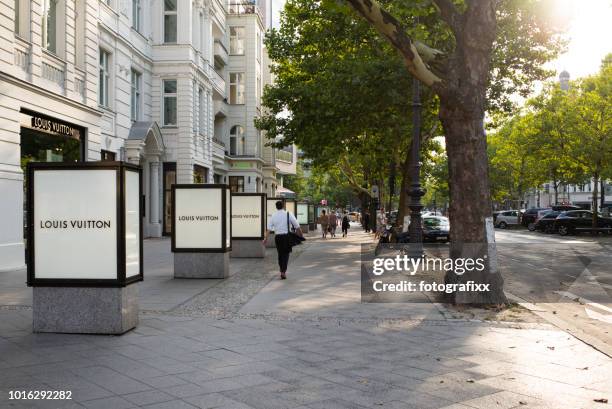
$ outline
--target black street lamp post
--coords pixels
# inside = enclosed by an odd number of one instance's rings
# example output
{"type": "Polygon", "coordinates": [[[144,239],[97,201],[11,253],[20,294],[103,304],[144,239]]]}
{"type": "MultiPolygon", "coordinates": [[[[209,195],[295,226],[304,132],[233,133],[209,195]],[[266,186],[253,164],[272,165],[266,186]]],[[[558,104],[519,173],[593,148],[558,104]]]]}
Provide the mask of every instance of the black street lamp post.
{"type": "Polygon", "coordinates": [[[425,193],[420,184],[420,139],[421,117],[421,107],[422,109],[420,90],[420,82],[415,77],[413,80],[413,99],[412,103],[413,125],[413,130],[411,150],[411,183],[409,192],[410,198],[409,207],[411,211],[410,216],[409,235],[410,243],[421,243],[413,247],[414,254],[418,255],[422,254],[422,244],[423,240],[421,211],[423,207],[421,202],[421,198],[425,193]]]}

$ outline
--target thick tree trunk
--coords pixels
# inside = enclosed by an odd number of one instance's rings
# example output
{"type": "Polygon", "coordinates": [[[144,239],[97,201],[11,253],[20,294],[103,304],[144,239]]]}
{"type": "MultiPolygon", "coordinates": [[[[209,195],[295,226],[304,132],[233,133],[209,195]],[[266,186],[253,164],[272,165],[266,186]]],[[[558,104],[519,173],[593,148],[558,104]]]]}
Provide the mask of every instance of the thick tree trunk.
{"type": "Polygon", "coordinates": [[[554,197],[554,204],[556,205],[560,204],[558,202],[558,186],[559,184],[557,180],[555,180],[553,181],[554,197]]]}
{"type": "Polygon", "coordinates": [[[470,117],[461,107],[441,101],[440,117],[445,131],[449,170],[450,204],[449,212],[451,231],[451,257],[455,259],[461,258],[484,259],[485,269],[481,271],[466,272],[461,276],[452,271],[448,271],[445,278],[446,283],[464,283],[471,281],[481,284],[489,284],[489,292],[457,292],[451,295],[450,301],[456,303],[481,304],[503,304],[508,303],[503,291],[503,279],[497,268],[497,264],[488,173],[488,163],[484,125],[484,113],[470,117]]]}

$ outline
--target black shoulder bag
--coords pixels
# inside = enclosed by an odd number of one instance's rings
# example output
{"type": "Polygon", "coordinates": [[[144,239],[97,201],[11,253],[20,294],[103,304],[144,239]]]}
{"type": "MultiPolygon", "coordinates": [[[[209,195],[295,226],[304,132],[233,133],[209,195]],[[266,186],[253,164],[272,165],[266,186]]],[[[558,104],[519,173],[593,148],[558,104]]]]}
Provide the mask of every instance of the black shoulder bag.
{"type": "Polygon", "coordinates": [[[305,238],[297,234],[290,224],[289,217],[289,212],[287,212],[287,218],[288,240],[288,245],[291,247],[298,245],[300,245],[305,239],[305,238]]]}

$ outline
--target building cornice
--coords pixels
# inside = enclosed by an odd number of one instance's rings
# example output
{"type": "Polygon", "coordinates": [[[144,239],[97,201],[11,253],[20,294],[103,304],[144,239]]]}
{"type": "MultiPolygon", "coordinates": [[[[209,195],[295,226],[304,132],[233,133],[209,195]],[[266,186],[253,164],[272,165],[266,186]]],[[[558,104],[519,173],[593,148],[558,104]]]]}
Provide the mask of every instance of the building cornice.
{"type": "MultiPolygon", "coordinates": [[[[116,40],[124,44],[128,48],[130,49],[132,53],[136,54],[142,59],[146,61],[147,63],[151,64],[155,63],[151,56],[147,56],[144,52],[139,49],[121,34],[117,33],[111,28],[107,25],[102,22],[103,21],[98,21],[99,28],[103,30],[116,40]]],[[[146,41],[147,45],[152,48],[154,45],[149,42],[149,40],[143,34],[133,30],[135,32],[142,38],[146,41]]]]}
{"type": "Polygon", "coordinates": [[[53,99],[59,100],[66,104],[98,116],[102,117],[103,113],[101,110],[93,108],[60,94],[55,93],[39,87],[27,81],[14,77],[14,76],[3,71],[0,71],[0,79],[17,86],[25,88],[31,91],[53,99]]]}
{"type": "Polygon", "coordinates": [[[249,156],[242,157],[230,156],[226,155],[225,158],[230,161],[243,162],[253,161],[254,162],[265,163],[263,159],[255,157],[247,157],[249,156]]]}

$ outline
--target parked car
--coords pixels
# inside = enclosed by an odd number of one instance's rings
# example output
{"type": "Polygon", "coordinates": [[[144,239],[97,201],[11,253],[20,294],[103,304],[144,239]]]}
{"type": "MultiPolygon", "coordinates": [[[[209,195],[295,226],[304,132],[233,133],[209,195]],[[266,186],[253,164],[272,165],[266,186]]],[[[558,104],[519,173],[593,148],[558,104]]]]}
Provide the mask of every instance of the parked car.
{"type": "Polygon", "coordinates": [[[350,212],[348,213],[349,221],[354,222],[359,221],[359,214],[356,212],[350,212]]]}
{"type": "MultiPolygon", "coordinates": [[[[561,212],[555,220],[554,228],[560,235],[564,236],[568,234],[573,234],[585,231],[592,231],[593,227],[592,223],[593,213],[587,210],[572,210],[561,212]]],[[[603,217],[599,216],[597,220],[597,228],[609,234],[612,232],[612,218],[603,217]]]]}
{"type": "Polygon", "coordinates": [[[441,242],[445,243],[449,241],[450,237],[450,226],[449,219],[445,217],[441,216],[427,216],[423,218],[423,240],[431,242],[441,242]]]}
{"type": "Polygon", "coordinates": [[[497,218],[499,214],[503,213],[505,211],[494,211],[493,214],[493,220],[495,226],[496,224],[497,218]]]}
{"type": "Polygon", "coordinates": [[[578,206],[572,205],[554,205],[550,207],[553,209],[551,210],[560,211],[579,210],[584,210],[578,206]]]}
{"type": "Polygon", "coordinates": [[[431,216],[442,216],[443,218],[443,214],[441,212],[437,211],[426,211],[422,213],[422,217],[431,216]]]}
{"type": "Polygon", "coordinates": [[[522,213],[521,222],[522,225],[529,228],[531,224],[532,225],[535,224],[538,214],[540,211],[545,210],[551,211],[553,209],[549,208],[548,209],[544,208],[531,208],[526,210],[526,211],[522,213]]]}
{"type": "Polygon", "coordinates": [[[397,222],[398,212],[397,210],[394,210],[390,212],[387,212],[387,220],[388,224],[395,226],[397,222]]]}
{"type": "MultiPolygon", "coordinates": [[[[538,210],[535,218],[535,222],[529,223],[527,227],[529,231],[534,231],[536,230],[535,226],[536,222],[540,219],[545,215],[551,212],[555,212],[553,210],[549,208],[549,209],[538,210]]],[[[561,212],[560,211],[556,211],[557,215],[561,212]]]]}
{"type": "Polygon", "coordinates": [[[510,210],[508,211],[504,211],[499,213],[495,219],[495,227],[498,227],[504,229],[510,226],[519,224],[519,211],[515,210],[510,210]]]}
{"type": "Polygon", "coordinates": [[[539,215],[535,223],[533,223],[533,230],[530,228],[528,229],[532,231],[537,230],[541,232],[548,233],[552,233],[556,232],[554,227],[555,221],[557,217],[561,212],[552,210],[550,210],[541,215],[539,215]]]}

